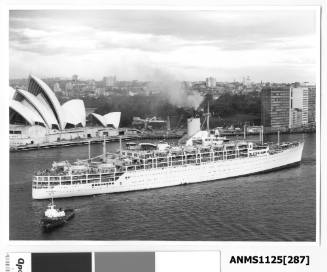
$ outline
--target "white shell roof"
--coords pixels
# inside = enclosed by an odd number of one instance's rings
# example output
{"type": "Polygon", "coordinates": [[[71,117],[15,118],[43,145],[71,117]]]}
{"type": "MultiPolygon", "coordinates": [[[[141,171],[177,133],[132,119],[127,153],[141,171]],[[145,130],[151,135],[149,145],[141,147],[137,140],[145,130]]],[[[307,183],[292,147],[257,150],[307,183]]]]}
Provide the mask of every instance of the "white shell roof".
{"type": "Polygon", "coordinates": [[[32,109],[28,108],[21,103],[15,100],[11,100],[10,104],[10,108],[11,108],[22,116],[30,125],[34,125],[36,122],[44,124],[44,122],[41,116],[35,110],[33,111],[32,109]]]}
{"type": "Polygon", "coordinates": [[[95,113],[90,113],[105,127],[109,126],[107,125],[111,125],[115,128],[118,128],[119,126],[121,116],[121,112],[111,112],[103,116],[95,113]]]}
{"type": "Polygon", "coordinates": [[[103,116],[105,120],[106,124],[106,126],[111,125],[113,125],[114,128],[118,128],[120,123],[121,113],[122,112],[111,112],[103,116]]]}
{"type": "Polygon", "coordinates": [[[62,105],[62,113],[64,118],[65,126],[68,122],[69,123],[73,125],[76,125],[80,123],[85,127],[86,119],[85,106],[83,101],[79,99],[76,99],[68,101],[62,105]]]}
{"type": "Polygon", "coordinates": [[[15,89],[9,86],[9,100],[10,102],[13,98],[16,91],[15,89]]]}
{"type": "MultiPolygon", "coordinates": [[[[34,80],[43,91],[44,92],[43,95],[47,97],[50,101],[51,105],[49,106],[52,106],[55,112],[54,113],[59,124],[59,128],[63,129],[64,127],[64,123],[63,119],[61,106],[57,98],[54,93],[47,84],[40,79],[32,75],[30,75],[30,79],[34,80]]],[[[32,90],[27,90],[30,92],[32,92],[32,90]]]]}
{"type": "Polygon", "coordinates": [[[31,93],[24,90],[18,89],[17,92],[23,96],[26,101],[32,105],[41,116],[49,128],[53,127],[51,126],[54,125],[58,125],[57,119],[55,117],[52,111],[42,103],[37,99],[37,97],[32,94],[31,93]]]}
{"type": "Polygon", "coordinates": [[[99,114],[93,113],[90,114],[95,117],[102,125],[102,126],[106,127],[106,122],[103,116],[99,114]]]}

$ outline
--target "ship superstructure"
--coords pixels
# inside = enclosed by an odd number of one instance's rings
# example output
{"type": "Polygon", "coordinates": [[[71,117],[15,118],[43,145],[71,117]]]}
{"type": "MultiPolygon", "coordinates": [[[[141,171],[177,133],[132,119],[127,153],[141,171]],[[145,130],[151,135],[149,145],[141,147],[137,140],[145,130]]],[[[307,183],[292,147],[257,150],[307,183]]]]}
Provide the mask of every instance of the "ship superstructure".
{"type": "Polygon", "coordinates": [[[276,144],[258,144],[244,140],[236,141],[230,141],[218,135],[216,131],[203,131],[194,135],[186,145],[172,145],[163,142],[155,143],[129,144],[126,149],[121,149],[115,153],[109,153],[104,150],[103,154],[97,157],[86,160],[76,162],[72,164],[66,161],[60,162],[54,162],[51,169],[38,171],[33,178],[32,195],[34,199],[59,198],[131,191],[165,187],[234,177],[268,171],[298,163],[300,162],[304,143],[299,142],[276,144]]]}

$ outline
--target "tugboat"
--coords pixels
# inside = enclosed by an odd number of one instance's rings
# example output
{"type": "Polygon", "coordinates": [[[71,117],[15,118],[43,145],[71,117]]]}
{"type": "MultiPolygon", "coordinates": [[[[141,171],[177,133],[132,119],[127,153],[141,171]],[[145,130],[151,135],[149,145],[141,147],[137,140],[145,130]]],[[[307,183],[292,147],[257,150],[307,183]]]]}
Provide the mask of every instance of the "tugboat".
{"type": "Polygon", "coordinates": [[[57,209],[54,203],[52,197],[51,201],[48,206],[46,211],[44,212],[44,216],[40,219],[40,224],[43,230],[47,232],[52,230],[55,228],[62,226],[67,223],[70,219],[74,217],[75,213],[74,214],[74,209],[68,209],[62,210],[61,208],[57,209]]]}

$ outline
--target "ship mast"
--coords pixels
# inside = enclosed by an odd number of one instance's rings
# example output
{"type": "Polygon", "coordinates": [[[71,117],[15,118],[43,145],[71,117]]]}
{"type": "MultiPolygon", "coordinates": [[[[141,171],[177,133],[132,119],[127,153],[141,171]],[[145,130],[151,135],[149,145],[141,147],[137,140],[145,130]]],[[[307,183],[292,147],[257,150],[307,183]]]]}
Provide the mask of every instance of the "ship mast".
{"type": "Polygon", "coordinates": [[[210,130],[209,125],[209,118],[210,114],[209,109],[209,101],[208,99],[207,112],[206,116],[207,122],[207,131],[209,131],[210,130]]]}
{"type": "Polygon", "coordinates": [[[121,156],[122,153],[122,136],[120,136],[119,139],[119,152],[121,156]]]}
{"type": "Polygon", "coordinates": [[[91,157],[91,142],[89,139],[88,144],[88,158],[90,161],[91,157]]]}
{"type": "Polygon", "coordinates": [[[103,139],[103,160],[105,160],[106,156],[106,142],[104,137],[103,139]]]}

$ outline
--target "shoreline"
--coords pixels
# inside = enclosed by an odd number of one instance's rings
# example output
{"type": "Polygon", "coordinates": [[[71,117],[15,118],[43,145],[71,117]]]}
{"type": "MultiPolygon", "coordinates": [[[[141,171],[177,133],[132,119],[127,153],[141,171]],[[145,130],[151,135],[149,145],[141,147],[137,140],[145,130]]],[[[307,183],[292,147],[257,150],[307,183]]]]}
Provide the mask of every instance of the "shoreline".
{"type": "MultiPolygon", "coordinates": [[[[183,137],[177,133],[166,134],[162,133],[161,134],[155,133],[150,134],[138,135],[131,135],[113,136],[105,138],[99,138],[101,137],[94,138],[82,139],[78,139],[66,141],[53,142],[38,144],[32,144],[14,147],[10,147],[9,151],[11,152],[30,151],[35,150],[48,149],[77,146],[92,144],[98,144],[104,142],[119,142],[120,138],[124,141],[139,140],[158,140],[179,139],[183,137]]],[[[316,130],[310,130],[288,131],[280,131],[280,134],[311,134],[316,133],[316,130]]],[[[244,135],[243,132],[223,132],[220,136],[235,136],[239,137],[244,135]]],[[[248,133],[245,135],[250,136],[259,135],[259,132],[255,132],[251,133],[248,133]]],[[[269,135],[278,134],[275,130],[274,132],[265,132],[264,135],[269,135]]]]}

